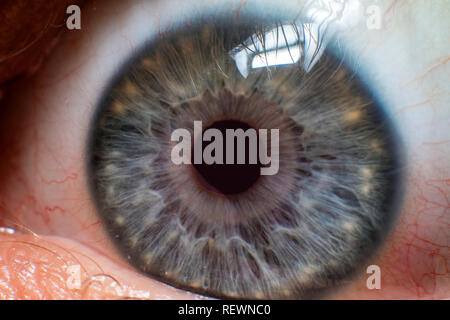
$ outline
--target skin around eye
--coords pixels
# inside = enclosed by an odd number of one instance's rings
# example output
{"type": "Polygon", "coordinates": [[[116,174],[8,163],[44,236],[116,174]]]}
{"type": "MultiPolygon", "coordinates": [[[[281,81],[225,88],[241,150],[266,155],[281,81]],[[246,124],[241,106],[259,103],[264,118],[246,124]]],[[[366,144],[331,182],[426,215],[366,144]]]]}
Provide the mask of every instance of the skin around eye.
{"type": "MultiPolygon", "coordinates": [[[[35,78],[19,83],[16,89],[23,94],[10,94],[2,124],[2,146],[7,152],[1,164],[2,186],[2,211],[43,237],[70,250],[83,252],[104,267],[105,272],[119,277],[125,265],[115,253],[95,216],[95,211],[87,193],[83,171],[83,142],[98,94],[102,90],[114,69],[140,42],[142,36],[133,37],[131,25],[114,38],[118,24],[125,26],[134,13],[118,4],[97,8],[87,20],[83,33],[70,34],[35,78]],[[48,238],[44,235],[53,235],[76,240],[77,250],[58,238],[48,238]],[[105,267],[107,260],[112,260],[117,269],[105,267]],[[95,249],[90,252],[86,247],[95,249]],[[121,17],[117,12],[124,12],[121,17]]],[[[365,275],[355,281],[340,297],[400,297],[443,297],[447,287],[443,280],[446,276],[445,262],[449,258],[445,243],[445,230],[439,229],[445,220],[445,195],[449,193],[444,178],[448,172],[443,163],[448,163],[445,132],[440,126],[448,119],[441,96],[431,89],[442,87],[438,80],[443,68],[442,52],[435,45],[434,56],[425,57],[408,72],[396,67],[392,61],[383,69],[398,70],[395,78],[387,79],[385,85],[398,89],[392,113],[405,134],[415,137],[407,142],[412,161],[406,200],[400,219],[386,245],[373,261],[386,271],[381,291],[369,291],[365,286],[365,275]]],[[[384,43],[407,46],[400,39],[408,29],[398,18],[399,12],[407,12],[412,18],[420,20],[415,10],[436,14],[434,9],[425,6],[410,11],[405,5],[389,13],[386,28],[389,32],[378,33],[372,52],[377,57],[384,43]]],[[[391,55],[387,49],[385,54],[395,61],[411,61],[407,49],[391,55]]],[[[164,286],[145,288],[155,296],[164,286]]],[[[132,283],[131,276],[120,279],[123,284],[132,283]]],[[[364,43],[369,43],[367,35],[359,38],[364,43]]],[[[424,50],[433,44],[424,42],[424,50]]],[[[52,247],[44,241],[42,247],[52,247]]],[[[38,252],[37,260],[45,254],[38,252]]],[[[383,74],[381,65],[379,75],[383,74]]]]}

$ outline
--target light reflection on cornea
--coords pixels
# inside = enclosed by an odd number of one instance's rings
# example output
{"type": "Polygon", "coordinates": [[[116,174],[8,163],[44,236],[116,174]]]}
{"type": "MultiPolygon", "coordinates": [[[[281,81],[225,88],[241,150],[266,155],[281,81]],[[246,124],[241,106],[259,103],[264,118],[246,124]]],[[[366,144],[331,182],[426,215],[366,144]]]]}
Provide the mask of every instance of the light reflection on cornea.
{"type": "Polygon", "coordinates": [[[305,15],[302,19],[312,22],[302,23],[284,24],[274,28],[267,32],[263,35],[255,34],[250,37],[242,44],[231,50],[229,54],[236,64],[236,67],[244,78],[248,77],[250,70],[259,68],[295,64],[303,57],[302,66],[307,73],[312,69],[323,53],[326,46],[335,31],[350,27],[356,24],[361,13],[359,1],[355,1],[351,0],[347,2],[335,0],[323,0],[311,4],[305,15]]]}
{"type": "Polygon", "coordinates": [[[0,233],[9,234],[14,234],[16,232],[13,228],[5,227],[0,227],[0,233]]]}

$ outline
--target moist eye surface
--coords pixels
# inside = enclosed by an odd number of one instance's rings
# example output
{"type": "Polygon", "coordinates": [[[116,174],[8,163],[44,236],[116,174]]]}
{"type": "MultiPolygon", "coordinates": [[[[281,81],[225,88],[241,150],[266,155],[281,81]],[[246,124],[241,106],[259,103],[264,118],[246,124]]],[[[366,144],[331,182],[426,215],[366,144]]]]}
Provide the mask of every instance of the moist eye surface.
{"type": "MultiPolygon", "coordinates": [[[[395,208],[399,194],[398,155],[394,131],[383,111],[360,81],[331,50],[326,49],[316,56],[308,56],[308,29],[300,24],[263,23],[259,22],[241,24],[231,18],[227,23],[208,21],[173,31],[148,44],[122,68],[106,91],[92,126],[89,144],[89,175],[99,214],[119,249],[132,265],[147,275],[177,287],[216,297],[229,298],[304,298],[322,296],[346,282],[359,270],[383,240],[396,212],[395,208]],[[204,131],[211,128],[224,132],[228,129],[279,130],[278,171],[272,175],[260,175],[263,163],[227,164],[175,164],[171,159],[171,151],[176,143],[170,139],[174,129],[185,128],[193,137],[195,121],[202,121],[204,131]],[[275,48],[270,48],[269,39],[276,39],[275,48]]],[[[248,140],[245,145],[247,155],[251,147],[248,140]]],[[[210,143],[203,141],[203,150],[210,143]]]]}

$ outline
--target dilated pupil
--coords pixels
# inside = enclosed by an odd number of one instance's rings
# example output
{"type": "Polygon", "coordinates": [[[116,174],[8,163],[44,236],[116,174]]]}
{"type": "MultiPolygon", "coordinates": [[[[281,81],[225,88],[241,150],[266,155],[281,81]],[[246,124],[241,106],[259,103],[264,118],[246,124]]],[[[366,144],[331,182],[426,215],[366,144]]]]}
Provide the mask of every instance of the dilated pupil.
{"type": "MultiPolygon", "coordinates": [[[[234,160],[233,164],[226,164],[227,155],[226,150],[226,129],[241,129],[245,131],[251,128],[247,123],[235,120],[223,120],[214,123],[203,130],[205,131],[211,128],[220,130],[223,137],[223,164],[218,164],[214,163],[209,165],[204,163],[200,164],[194,164],[194,157],[192,152],[192,162],[198,177],[201,183],[204,187],[213,191],[228,195],[240,193],[249,189],[257,180],[260,176],[260,169],[262,165],[259,161],[259,156],[256,164],[249,164],[249,149],[250,151],[249,138],[245,142],[245,164],[237,164],[237,140],[234,141],[234,160]]],[[[213,141],[202,141],[202,150],[213,141]]],[[[259,153],[258,145],[257,150],[259,153]]]]}

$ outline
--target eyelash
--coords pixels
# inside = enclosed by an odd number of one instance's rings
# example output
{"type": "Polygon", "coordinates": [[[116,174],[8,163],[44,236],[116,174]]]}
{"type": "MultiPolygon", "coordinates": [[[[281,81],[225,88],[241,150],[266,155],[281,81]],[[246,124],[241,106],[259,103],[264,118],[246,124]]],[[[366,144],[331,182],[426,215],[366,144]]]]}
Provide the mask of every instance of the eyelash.
{"type": "MultiPolygon", "coordinates": [[[[338,285],[349,277],[374,250],[384,234],[384,229],[390,222],[397,178],[394,173],[396,153],[391,137],[394,133],[381,111],[345,66],[327,51],[310,71],[303,57],[294,67],[285,72],[283,68],[261,70],[246,77],[241,70],[232,69],[231,58],[222,54],[240,46],[251,51],[247,38],[253,34],[263,37],[264,32],[281,26],[256,23],[257,28],[240,25],[230,27],[216,22],[197,34],[195,26],[186,27],[186,31],[173,32],[145,50],[117,75],[100,106],[89,146],[92,152],[89,175],[93,178],[92,189],[101,217],[118,246],[136,267],[165,282],[197,292],[220,297],[271,298],[296,298],[314,295],[338,285]],[[189,122],[210,113],[205,122],[233,114],[237,109],[227,109],[220,101],[232,101],[232,105],[259,98],[278,104],[290,120],[277,124],[288,132],[280,156],[285,162],[280,170],[280,180],[273,184],[287,198],[292,197],[292,189],[300,192],[288,201],[310,213],[294,219],[294,209],[275,200],[272,209],[278,210],[279,218],[263,214],[250,228],[243,227],[236,213],[230,221],[215,221],[224,227],[209,224],[213,232],[208,234],[204,229],[206,203],[213,204],[209,194],[196,189],[198,194],[182,195],[195,187],[180,169],[171,174],[170,161],[161,151],[169,148],[167,136],[168,128],[186,127],[189,122]],[[237,255],[224,253],[221,261],[235,261],[228,266],[229,276],[225,279],[213,269],[215,259],[181,264],[169,260],[192,250],[192,256],[201,257],[204,250],[214,256],[210,240],[216,247],[225,241],[221,233],[226,234],[237,241],[237,255]],[[278,241],[298,253],[297,255],[269,247],[276,245],[274,225],[290,230],[296,236],[303,235],[307,240],[300,240],[288,232],[282,237],[278,235],[278,241]],[[336,170],[352,171],[352,182],[345,187],[334,185],[324,174],[327,170],[345,180],[336,170]],[[198,233],[202,250],[185,247],[178,251],[180,244],[193,242],[180,239],[183,232],[193,235],[198,233]],[[201,205],[184,214],[174,214],[174,208],[182,209],[196,195],[201,205]],[[370,198],[368,191],[378,182],[383,192],[377,192],[378,200],[370,198]],[[210,81],[201,78],[202,70],[212,65],[220,67],[211,71],[210,81]],[[249,230],[267,230],[256,242],[249,237],[249,230]],[[297,180],[309,183],[329,192],[322,195],[297,180]],[[320,243],[327,237],[338,241],[330,248],[320,243]],[[354,150],[335,149],[347,139],[354,150]],[[334,142],[333,149],[324,141],[316,140],[315,134],[334,142]],[[160,220],[159,230],[151,223],[145,226],[144,220],[160,220]],[[303,108],[299,113],[298,100],[317,108],[303,108]],[[345,134],[333,130],[337,120],[345,134]],[[368,205],[377,214],[371,217],[365,211],[368,205]],[[263,280],[265,274],[278,269],[278,276],[272,275],[263,280]],[[146,194],[155,201],[147,204],[141,194],[146,194]],[[318,119],[329,126],[314,127],[318,119]],[[203,51],[209,45],[217,50],[212,53],[203,51]],[[161,213],[174,216],[172,220],[164,220],[161,213]],[[206,100],[214,106],[206,109],[202,106],[206,100]],[[179,228],[174,237],[170,237],[171,228],[179,228]],[[161,212],[149,213],[156,204],[161,212]],[[339,213],[328,210],[332,202],[339,213]],[[137,209],[131,198],[140,198],[137,209]],[[172,205],[165,212],[161,206],[168,203],[172,205]],[[315,195],[323,198],[324,202],[312,200],[315,195]],[[238,268],[240,256],[246,266],[238,268]],[[358,152],[365,152],[366,159],[358,157],[358,152]],[[178,52],[190,52],[195,59],[178,52]],[[301,251],[309,253],[302,257],[297,256],[301,251]],[[182,206],[172,199],[181,198],[182,206]],[[374,144],[365,147],[360,141],[374,144]],[[358,246],[364,246],[366,250],[362,253],[358,246]],[[330,221],[343,226],[336,228],[330,221]],[[133,179],[130,185],[124,178],[133,179]],[[299,89],[296,81],[303,81],[299,89]],[[270,249],[271,253],[264,253],[264,249],[270,249]],[[349,206],[356,210],[345,211],[349,206]],[[230,281],[239,277],[240,282],[230,281]],[[283,187],[283,182],[292,181],[283,187]],[[323,153],[319,146],[328,151],[323,153]],[[368,184],[369,179],[377,180],[368,184]],[[328,221],[324,226],[319,222],[328,221]]],[[[254,110],[240,115],[240,120],[252,122],[254,110]]],[[[261,120],[265,125],[273,110],[268,108],[261,120]]],[[[270,199],[266,192],[256,192],[261,198],[270,199]]],[[[304,44],[300,42],[301,52],[305,53],[304,44]]],[[[301,25],[290,25],[298,31],[301,25]]]]}

